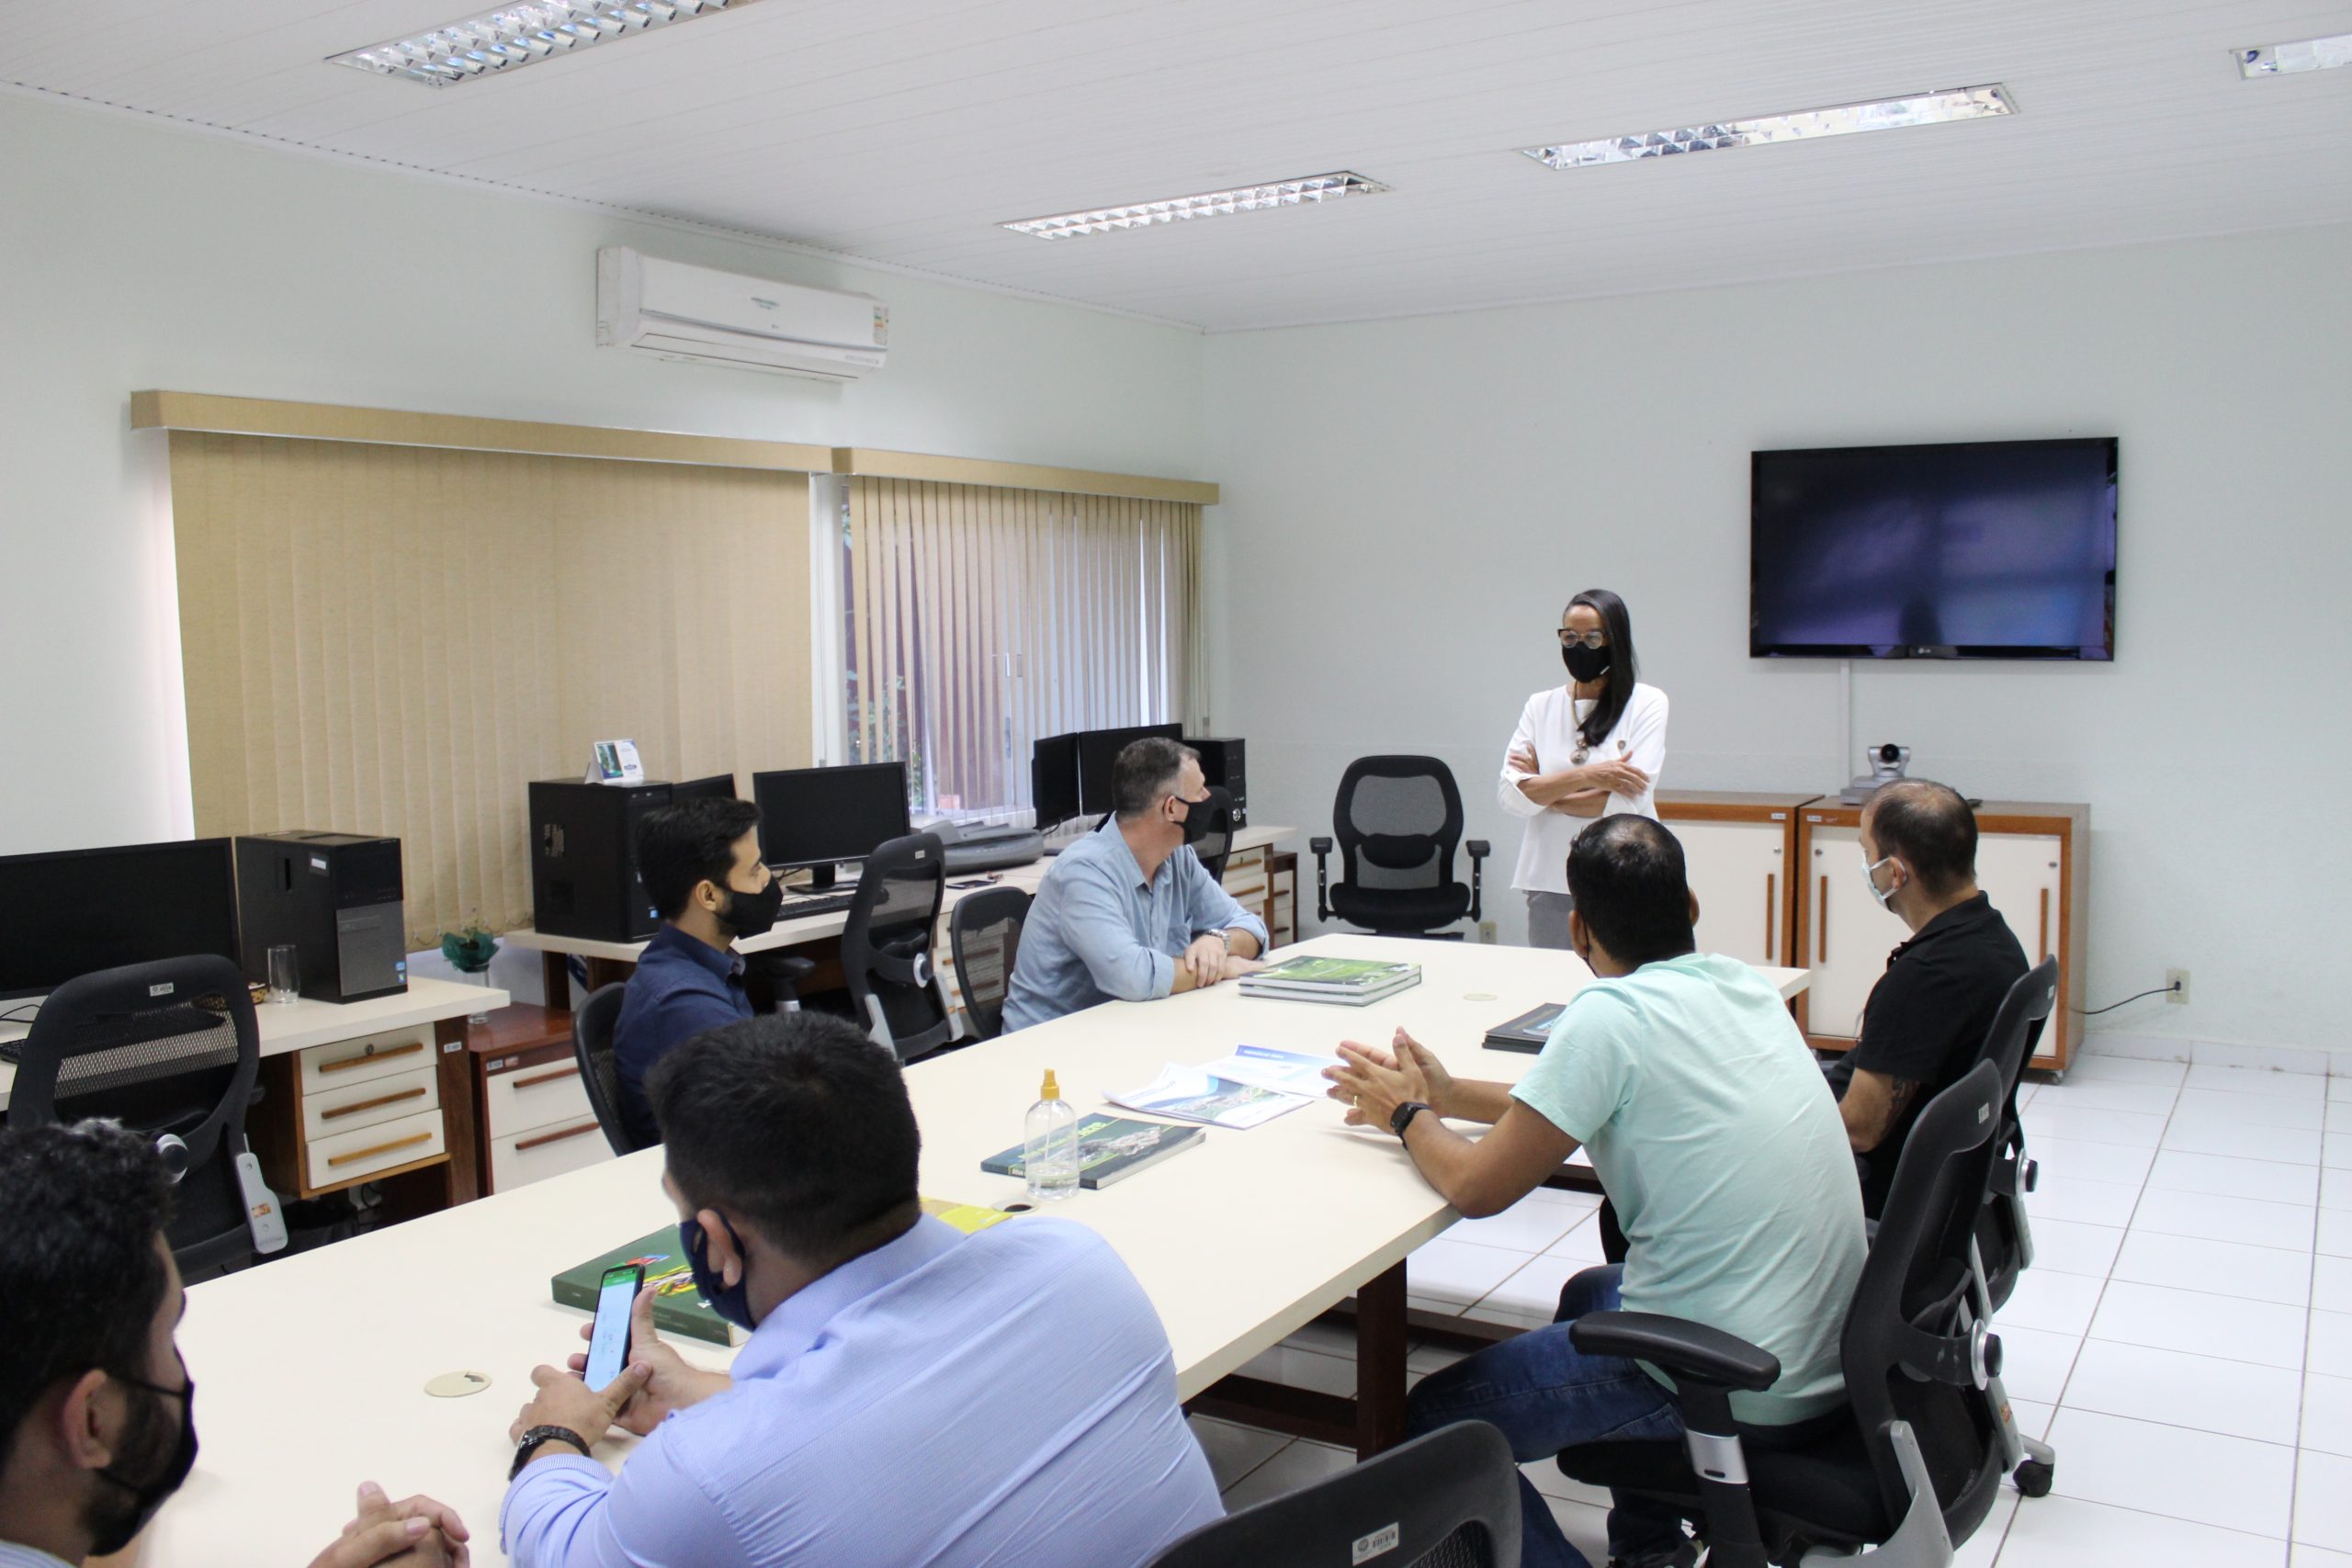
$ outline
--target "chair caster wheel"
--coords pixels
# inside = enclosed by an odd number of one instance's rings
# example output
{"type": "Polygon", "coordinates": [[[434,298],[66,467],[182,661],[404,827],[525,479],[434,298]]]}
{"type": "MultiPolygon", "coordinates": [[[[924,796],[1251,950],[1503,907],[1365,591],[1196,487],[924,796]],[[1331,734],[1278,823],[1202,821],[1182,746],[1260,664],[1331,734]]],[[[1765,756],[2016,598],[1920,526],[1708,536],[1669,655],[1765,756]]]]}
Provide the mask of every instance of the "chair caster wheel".
{"type": "Polygon", "coordinates": [[[2054,1476],[2054,1464],[2046,1461],[2029,1460],[2018,1464],[2013,1478],[2019,1492],[2027,1497],[2042,1497],[2051,1491],[2054,1476]]]}

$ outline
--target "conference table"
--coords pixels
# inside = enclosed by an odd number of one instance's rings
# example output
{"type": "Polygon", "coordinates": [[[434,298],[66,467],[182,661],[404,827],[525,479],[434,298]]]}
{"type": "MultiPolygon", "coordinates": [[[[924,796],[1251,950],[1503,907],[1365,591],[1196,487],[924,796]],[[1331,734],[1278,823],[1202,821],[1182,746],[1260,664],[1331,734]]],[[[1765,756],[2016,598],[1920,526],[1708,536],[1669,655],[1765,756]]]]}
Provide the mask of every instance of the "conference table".
{"type": "MultiPolygon", "coordinates": [[[[496,1538],[513,1416],[531,1392],[530,1370],[577,1349],[585,1314],[552,1303],[553,1275],[674,1221],[655,1148],[193,1287],[179,1339],[200,1398],[201,1453],[191,1479],[146,1532],[141,1568],[241,1568],[308,1562],[350,1514],[353,1485],[372,1478],[397,1496],[424,1491],[457,1507],[473,1530],[476,1563],[503,1562],[496,1538]],[[450,1399],[427,1393],[428,1382],[459,1371],[489,1380],[481,1392],[450,1399]]],[[[1407,1343],[1404,1258],[1458,1216],[1420,1178],[1391,1134],[1345,1127],[1340,1105],[1320,1099],[1250,1130],[1209,1129],[1203,1144],[1106,1190],[1076,1193],[1047,1212],[1095,1229],[1113,1244],[1153,1301],[1172,1346],[1180,1397],[1204,1409],[1248,1402],[1230,1374],[1323,1313],[1353,1297],[1359,1349],[1353,1429],[1362,1452],[1401,1438],[1407,1343]]],[[[905,1076],[923,1134],[921,1186],[925,1196],[993,1207],[1023,1201],[1021,1182],[980,1171],[980,1160],[1016,1143],[1046,1067],[1082,1112],[1103,1107],[1102,1091],[1140,1089],[1167,1064],[1203,1065],[1245,1043],[1327,1054],[1343,1037],[1382,1044],[1402,1025],[1464,1077],[1516,1081],[1533,1057],[1482,1047],[1485,1030],[1542,1003],[1565,1000],[1591,976],[1568,953],[1340,935],[1296,945],[1289,953],[1403,959],[1422,965],[1422,984],[1362,1009],[1243,997],[1232,983],[1147,1004],[1114,1003],[911,1066],[905,1076]]],[[[680,1339],[688,1359],[721,1368],[731,1352],[680,1339]]],[[[1761,970],[1790,998],[1807,984],[1803,970],[1761,970]]],[[[597,1454],[617,1467],[635,1441],[616,1434],[597,1454]]]]}

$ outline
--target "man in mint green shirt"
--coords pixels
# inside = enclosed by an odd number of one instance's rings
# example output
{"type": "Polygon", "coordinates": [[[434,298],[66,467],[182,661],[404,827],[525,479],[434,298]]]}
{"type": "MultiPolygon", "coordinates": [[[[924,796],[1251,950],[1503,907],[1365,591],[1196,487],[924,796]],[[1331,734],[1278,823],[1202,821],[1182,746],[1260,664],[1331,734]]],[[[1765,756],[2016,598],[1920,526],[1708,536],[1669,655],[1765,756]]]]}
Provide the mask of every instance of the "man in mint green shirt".
{"type": "MultiPolygon", "coordinates": [[[[1393,1054],[1345,1043],[1331,1095],[1351,1103],[1350,1119],[1396,1130],[1421,1173],[1467,1218],[1496,1213],[1521,1199],[1581,1145],[1618,1212],[1630,1246],[1623,1264],[1587,1269],[1567,1282],[1555,1324],[1484,1350],[1420,1382],[1410,1398],[1414,1432],[1476,1418],[1498,1425],[1523,1462],[1588,1441],[1678,1438],[1681,1418],[1662,1376],[1628,1359],[1583,1355],[1569,1343],[1567,1323],[1585,1313],[1620,1308],[1684,1317],[1736,1334],[1775,1354],[1783,1371],[1770,1390],[1732,1395],[1735,1416],[1750,1425],[1783,1425],[1826,1414],[1842,1403],[1838,1340],[1867,1249],[1860,1187],[1837,1104],[1777,991],[1741,962],[1694,952],[1695,909],[1679,842],[1655,820],[1628,815],[1605,818],[1579,833],[1568,855],[1572,945],[1597,976],[1573,998],[1530,1072],[1516,1087],[1453,1079],[1428,1049],[1398,1031],[1393,1054]],[[1476,1143],[1446,1128],[1441,1116],[1493,1123],[1476,1143]]],[[[1694,1562],[1697,1551],[1670,1512],[1621,1498],[1609,1519],[1611,1562],[1631,1568],[1694,1562]]],[[[1588,1568],[1524,1479],[1522,1561],[1532,1568],[1588,1568]]]]}

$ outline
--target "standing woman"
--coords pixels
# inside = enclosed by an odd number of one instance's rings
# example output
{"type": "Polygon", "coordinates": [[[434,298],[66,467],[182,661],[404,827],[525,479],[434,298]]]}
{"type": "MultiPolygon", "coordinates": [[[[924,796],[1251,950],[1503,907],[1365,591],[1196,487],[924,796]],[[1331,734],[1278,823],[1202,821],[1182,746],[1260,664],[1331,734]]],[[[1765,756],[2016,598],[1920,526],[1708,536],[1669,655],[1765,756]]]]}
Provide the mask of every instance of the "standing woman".
{"type": "Polygon", "coordinates": [[[1513,886],[1527,895],[1530,942],[1537,947],[1569,948],[1566,863],[1570,842],[1589,819],[1626,811],[1656,818],[1653,790],[1664,759],[1668,702],[1657,688],[1638,682],[1628,611],[1616,592],[1596,588],[1577,594],[1565,609],[1557,636],[1570,683],[1538,692],[1528,699],[1509,747],[1498,792],[1504,809],[1526,820],[1513,886]]]}

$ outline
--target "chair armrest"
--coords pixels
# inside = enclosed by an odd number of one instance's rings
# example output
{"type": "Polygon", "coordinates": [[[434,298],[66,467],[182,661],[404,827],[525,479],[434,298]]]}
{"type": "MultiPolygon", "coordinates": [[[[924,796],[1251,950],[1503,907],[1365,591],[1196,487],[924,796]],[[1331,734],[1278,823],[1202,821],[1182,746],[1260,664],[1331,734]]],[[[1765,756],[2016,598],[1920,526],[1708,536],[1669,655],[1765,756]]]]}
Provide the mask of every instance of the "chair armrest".
{"type": "Polygon", "coordinates": [[[1492,852],[1489,841],[1482,840],[1468,840],[1464,846],[1471,861],[1472,894],[1469,918],[1475,926],[1482,920],[1482,873],[1483,860],[1492,852]]]}
{"type": "Polygon", "coordinates": [[[1570,1324],[1572,1346],[1588,1354],[1618,1356],[1648,1361],[1680,1379],[1702,1380],[1730,1389],[1758,1393],[1770,1387],[1779,1378],[1781,1366],[1771,1353],[1722,1330],[1664,1314],[1614,1311],[1586,1314],[1570,1324]]]}
{"type": "Polygon", "coordinates": [[[1333,847],[1333,840],[1329,837],[1314,837],[1309,840],[1309,848],[1317,862],[1317,909],[1318,922],[1328,922],[1331,918],[1328,899],[1328,868],[1327,858],[1333,847]]]}
{"type": "Polygon", "coordinates": [[[1464,845],[1464,849],[1475,863],[1491,853],[1491,846],[1489,841],[1481,840],[1468,840],[1464,845]]]}

